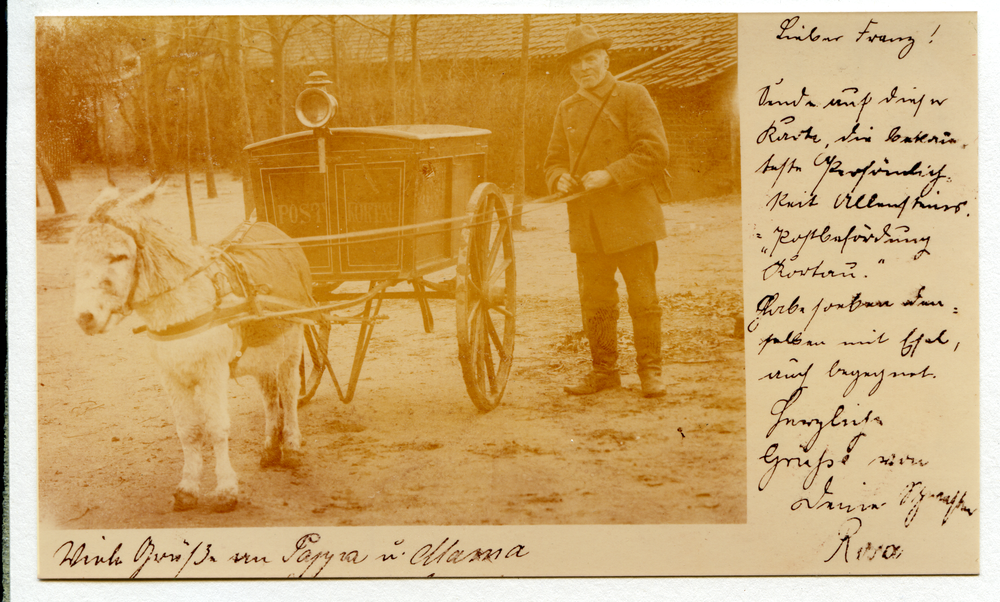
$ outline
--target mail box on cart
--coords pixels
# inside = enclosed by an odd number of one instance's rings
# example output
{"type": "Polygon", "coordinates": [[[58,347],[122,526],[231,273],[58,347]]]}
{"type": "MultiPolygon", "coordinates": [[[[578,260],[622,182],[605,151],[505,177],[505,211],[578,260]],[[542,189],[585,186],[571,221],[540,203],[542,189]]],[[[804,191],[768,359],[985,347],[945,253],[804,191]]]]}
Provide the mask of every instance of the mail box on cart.
{"type": "Polygon", "coordinates": [[[465,215],[472,191],[485,180],[488,130],[450,125],[400,125],[357,128],[321,128],[271,139],[248,146],[254,202],[257,218],[271,222],[292,237],[307,240],[302,244],[310,263],[315,286],[320,289],[345,281],[398,279],[405,280],[455,265],[462,232],[445,224],[414,237],[374,236],[352,241],[308,241],[312,237],[391,229],[438,221],[465,215]]]}

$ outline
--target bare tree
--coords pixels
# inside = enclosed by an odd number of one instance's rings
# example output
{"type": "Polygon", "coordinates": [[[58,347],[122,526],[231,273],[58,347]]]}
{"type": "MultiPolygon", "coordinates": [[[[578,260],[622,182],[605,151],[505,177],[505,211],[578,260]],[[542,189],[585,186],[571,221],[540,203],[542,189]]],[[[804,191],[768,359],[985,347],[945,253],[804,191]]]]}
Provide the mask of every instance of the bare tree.
{"type": "MultiPolygon", "coordinates": [[[[104,136],[104,100],[120,96],[124,76],[128,71],[122,51],[126,43],[116,21],[104,19],[72,18],[59,27],[40,22],[36,28],[36,120],[39,147],[50,146],[56,153],[57,171],[68,176],[68,161],[81,158],[67,151],[74,146],[104,166],[110,177],[110,164],[104,136]],[[71,136],[78,144],[64,145],[65,136],[71,136]]],[[[51,168],[48,156],[44,162],[51,168]]]]}
{"type": "Polygon", "coordinates": [[[266,20],[271,38],[271,53],[274,85],[277,90],[279,121],[280,127],[279,134],[284,135],[287,129],[285,111],[286,100],[285,79],[284,49],[286,37],[281,30],[280,17],[270,15],[266,20]]]}
{"type": "Polygon", "coordinates": [[[334,94],[336,96],[340,94],[341,90],[340,55],[337,27],[339,16],[316,16],[320,23],[325,23],[329,29],[330,59],[331,65],[329,70],[335,87],[334,94]]]}
{"type": "Polygon", "coordinates": [[[207,91],[207,85],[205,81],[209,73],[201,72],[199,79],[204,119],[205,137],[205,152],[204,150],[207,197],[210,199],[218,198],[218,194],[216,186],[212,153],[212,143],[211,122],[209,112],[209,97],[207,91]]]}
{"type": "MultiPolygon", "coordinates": [[[[242,148],[254,142],[246,90],[245,63],[241,42],[242,34],[242,18],[237,16],[227,17],[227,35],[230,73],[231,99],[236,104],[235,111],[238,117],[237,129],[242,148]]],[[[239,152],[239,163],[244,189],[245,212],[248,218],[253,208],[250,201],[253,197],[250,185],[250,168],[245,153],[239,152]]]]}
{"type": "MultiPolygon", "coordinates": [[[[330,16],[325,19],[329,26],[330,32],[330,44],[331,64],[334,86],[334,97],[343,102],[344,89],[341,82],[341,74],[342,70],[341,65],[340,46],[337,27],[338,23],[338,17],[334,16],[330,16]]],[[[341,115],[341,121],[345,118],[343,113],[345,104],[341,104],[338,111],[341,115]]]]}
{"type": "Polygon", "coordinates": [[[107,143],[110,137],[107,133],[107,127],[106,116],[103,105],[103,99],[99,92],[93,96],[92,111],[93,109],[93,121],[96,125],[97,143],[99,154],[99,161],[105,167],[106,180],[107,184],[113,186],[115,183],[111,174],[111,166],[107,143]]]}
{"type": "MultiPolygon", "coordinates": [[[[183,89],[184,136],[185,154],[184,165],[185,189],[187,201],[192,242],[197,242],[197,232],[191,184],[191,136],[190,113],[190,93],[192,85],[191,76],[191,65],[187,64],[182,67],[183,73],[183,89]]],[[[188,34],[192,25],[191,18],[188,17],[184,26],[182,42],[183,56],[187,57],[191,56],[188,34]]]]}
{"type": "Polygon", "coordinates": [[[396,64],[396,53],[395,48],[397,15],[391,15],[388,36],[387,63],[389,82],[389,94],[391,102],[391,124],[398,124],[396,105],[397,97],[396,64]]]}
{"type": "MultiPolygon", "coordinates": [[[[41,146],[38,146],[36,152],[37,163],[42,174],[43,180],[53,204],[53,207],[56,214],[62,214],[66,213],[66,208],[60,193],[54,176],[51,168],[45,157],[41,146]]],[[[36,206],[37,204],[37,193],[36,195],[36,206]]]]}
{"type": "Polygon", "coordinates": [[[143,113],[148,153],[147,157],[149,177],[151,183],[155,181],[157,177],[157,168],[155,156],[155,146],[153,140],[152,125],[150,115],[150,108],[149,99],[150,95],[149,88],[149,72],[144,68],[141,75],[142,81],[143,113]]]}
{"type": "Polygon", "coordinates": [[[522,210],[525,194],[525,178],[526,162],[525,151],[526,129],[526,104],[528,80],[530,65],[529,46],[531,19],[531,15],[524,15],[523,20],[520,71],[518,98],[518,127],[516,139],[515,169],[513,223],[515,229],[523,229],[522,210]]]}
{"type": "MultiPolygon", "coordinates": [[[[161,62],[157,40],[157,26],[162,26],[161,17],[147,17],[143,21],[131,24],[131,28],[127,30],[129,34],[128,39],[133,48],[137,51],[140,71],[138,76],[140,81],[138,92],[141,96],[142,123],[146,147],[143,159],[151,183],[158,178],[157,153],[154,138],[151,98],[150,80],[155,78],[155,72],[161,62]]],[[[135,99],[135,90],[131,95],[135,99]]]]}
{"type": "MultiPolygon", "coordinates": [[[[386,32],[371,24],[350,16],[346,18],[367,30],[385,37],[387,41],[386,61],[387,63],[388,93],[390,108],[390,123],[394,124],[398,123],[397,104],[396,46],[398,19],[397,15],[391,15],[389,19],[389,26],[386,32]]],[[[370,69],[365,71],[369,83],[367,88],[371,89],[372,73],[370,69]]]]}
{"type": "MultiPolygon", "coordinates": [[[[287,100],[287,93],[285,87],[285,47],[298,24],[307,17],[303,16],[294,17],[286,22],[286,17],[274,16],[267,16],[265,20],[268,28],[266,31],[260,30],[252,30],[267,35],[271,46],[268,51],[271,56],[274,83],[278,98],[279,127],[277,132],[283,135],[287,132],[287,116],[289,104],[287,100]]],[[[264,49],[253,47],[258,50],[264,49]]]]}
{"type": "Polygon", "coordinates": [[[418,23],[424,17],[419,15],[410,15],[411,39],[411,113],[412,123],[419,123],[426,114],[426,106],[423,95],[421,80],[421,70],[418,43],[418,23]],[[418,107],[421,111],[418,117],[418,107]]]}

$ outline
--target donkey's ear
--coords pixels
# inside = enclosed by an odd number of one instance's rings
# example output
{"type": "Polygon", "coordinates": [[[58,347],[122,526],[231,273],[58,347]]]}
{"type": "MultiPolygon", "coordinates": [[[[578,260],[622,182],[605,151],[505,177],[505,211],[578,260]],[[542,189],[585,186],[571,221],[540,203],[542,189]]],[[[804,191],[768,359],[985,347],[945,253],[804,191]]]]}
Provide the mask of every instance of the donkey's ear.
{"type": "Polygon", "coordinates": [[[103,189],[95,199],[90,204],[87,211],[88,219],[94,216],[104,215],[116,205],[120,196],[120,191],[115,187],[111,186],[103,189]]]}
{"type": "Polygon", "coordinates": [[[127,203],[131,205],[148,206],[155,200],[158,190],[165,181],[167,177],[163,176],[157,181],[136,193],[127,203]]]}
{"type": "Polygon", "coordinates": [[[97,207],[120,197],[120,191],[114,186],[108,186],[103,189],[95,200],[91,204],[92,206],[97,207]]]}

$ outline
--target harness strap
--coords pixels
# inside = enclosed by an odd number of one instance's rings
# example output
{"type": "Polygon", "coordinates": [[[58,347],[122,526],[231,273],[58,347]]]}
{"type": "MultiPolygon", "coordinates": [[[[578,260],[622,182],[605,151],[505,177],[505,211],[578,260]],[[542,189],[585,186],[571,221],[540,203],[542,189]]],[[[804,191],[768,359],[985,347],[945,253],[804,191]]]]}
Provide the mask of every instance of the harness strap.
{"type": "MultiPolygon", "coordinates": [[[[216,246],[218,252],[216,259],[225,263],[226,273],[219,276],[229,281],[231,292],[247,299],[248,306],[253,314],[258,316],[262,315],[262,309],[257,299],[258,292],[266,294],[271,291],[265,285],[257,286],[248,274],[244,265],[229,253],[232,246],[240,243],[254,224],[248,220],[243,222],[225,241],[216,246]],[[239,285],[240,291],[235,290],[234,285],[239,285]],[[235,279],[235,284],[231,281],[235,279]]],[[[216,283],[216,287],[221,299],[222,287],[213,279],[216,283]]]]}
{"type": "Polygon", "coordinates": [[[154,331],[143,325],[132,330],[134,334],[145,332],[149,338],[159,341],[171,341],[191,336],[218,326],[226,324],[244,315],[250,309],[248,301],[228,308],[217,309],[180,324],[172,325],[162,330],[154,331]]]}
{"type": "Polygon", "coordinates": [[[241,344],[241,349],[237,351],[233,358],[229,363],[230,374],[230,378],[236,379],[236,370],[238,363],[242,357],[249,347],[249,345],[244,337],[241,344]]]}
{"type": "MultiPolygon", "coordinates": [[[[241,262],[228,252],[229,248],[242,240],[253,224],[245,221],[225,242],[213,246],[211,260],[187,276],[185,282],[204,271],[214,286],[216,294],[215,309],[186,322],[171,325],[161,330],[155,331],[143,326],[134,329],[133,333],[138,334],[144,332],[152,339],[158,341],[170,341],[188,337],[221,325],[229,325],[235,328],[240,327],[231,323],[266,318],[262,300],[287,311],[291,306],[287,303],[276,303],[266,296],[269,291],[266,285],[255,285],[241,262]],[[229,293],[241,297],[245,300],[237,305],[223,308],[218,307],[229,293]]],[[[230,367],[235,369],[235,364],[246,350],[248,344],[244,343],[230,367]]]]}
{"type": "Polygon", "coordinates": [[[586,152],[588,143],[598,120],[601,114],[605,114],[604,108],[614,93],[617,87],[617,81],[613,86],[601,103],[587,132],[580,149],[575,164],[571,164],[570,175],[574,178],[586,152]]]}
{"type": "MultiPolygon", "coordinates": [[[[201,273],[211,268],[215,263],[216,259],[214,259],[196,269],[183,278],[180,283],[160,292],[154,294],[137,301],[133,300],[135,287],[130,292],[128,300],[127,307],[131,308],[137,305],[143,305],[147,304],[153,300],[173,291],[182,285],[188,282],[201,273]]],[[[138,279],[138,258],[135,265],[136,275],[136,282],[138,279]]]]}
{"type": "Polygon", "coordinates": [[[216,282],[217,293],[222,297],[226,294],[231,293],[241,297],[248,297],[248,283],[244,279],[245,272],[241,269],[242,265],[230,254],[225,250],[220,250],[216,260],[223,264],[224,268],[219,270],[217,274],[213,276],[213,282],[216,282]]]}

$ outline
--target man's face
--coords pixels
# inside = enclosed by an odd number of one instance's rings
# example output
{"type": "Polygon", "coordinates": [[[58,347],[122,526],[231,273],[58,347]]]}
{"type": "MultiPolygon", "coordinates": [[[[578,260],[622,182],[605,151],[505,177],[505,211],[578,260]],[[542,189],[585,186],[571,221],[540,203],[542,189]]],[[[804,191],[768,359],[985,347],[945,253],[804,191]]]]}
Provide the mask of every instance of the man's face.
{"type": "Polygon", "coordinates": [[[576,58],[571,62],[570,71],[573,78],[579,86],[586,90],[590,90],[598,85],[604,80],[609,64],[609,59],[606,51],[602,49],[594,49],[576,58]]]}

